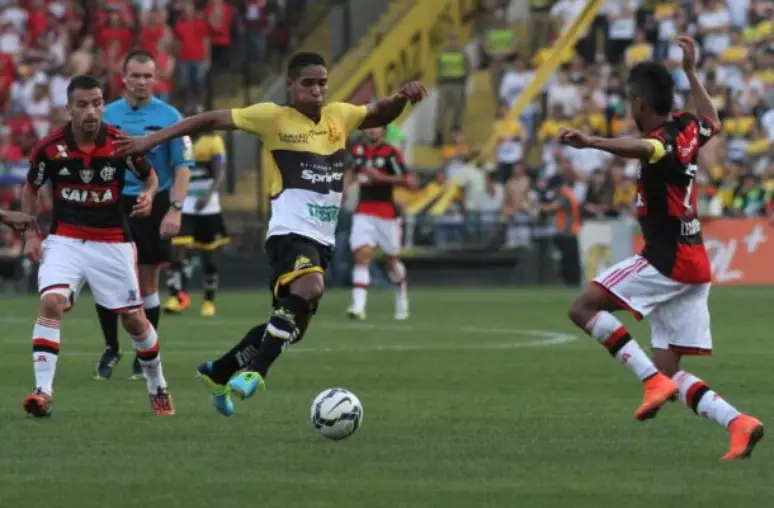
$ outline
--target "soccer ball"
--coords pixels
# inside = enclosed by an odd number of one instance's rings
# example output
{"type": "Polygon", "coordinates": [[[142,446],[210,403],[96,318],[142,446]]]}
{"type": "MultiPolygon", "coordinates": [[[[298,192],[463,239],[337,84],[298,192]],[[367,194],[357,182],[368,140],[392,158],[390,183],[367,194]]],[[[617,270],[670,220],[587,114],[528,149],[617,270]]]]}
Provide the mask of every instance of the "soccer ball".
{"type": "Polygon", "coordinates": [[[363,420],[363,407],[358,398],[351,392],[342,388],[333,388],[322,391],[313,401],[311,408],[311,423],[319,433],[331,440],[340,440],[348,437],[357,431],[363,420]]]}

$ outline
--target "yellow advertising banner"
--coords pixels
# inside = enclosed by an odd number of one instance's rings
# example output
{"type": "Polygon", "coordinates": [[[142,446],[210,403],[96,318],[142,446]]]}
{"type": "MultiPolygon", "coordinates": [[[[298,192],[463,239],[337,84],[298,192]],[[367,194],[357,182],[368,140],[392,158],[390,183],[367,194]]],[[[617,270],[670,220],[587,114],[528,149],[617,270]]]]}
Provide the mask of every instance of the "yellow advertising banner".
{"type": "Polygon", "coordinates": [[[421,80],[431,85],[436,81],[438,67],[436,59],[450,32],[456,31],[462,45],[467,44],[473,34],[477,0],[417,0],[415,4],[367,56],[363,61],[355,62],[356,68],[341,61],[331,73],[329,81],[330,89],[329,101],[346,101],[361,105],[395,93],[401,85],[410,80],[421,80]]]}

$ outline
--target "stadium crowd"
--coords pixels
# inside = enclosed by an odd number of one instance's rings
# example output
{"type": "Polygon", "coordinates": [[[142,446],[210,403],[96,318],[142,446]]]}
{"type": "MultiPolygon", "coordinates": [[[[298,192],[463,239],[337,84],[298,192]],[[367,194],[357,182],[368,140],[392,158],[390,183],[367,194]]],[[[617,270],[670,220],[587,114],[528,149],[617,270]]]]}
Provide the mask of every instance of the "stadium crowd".
{"type": "Polygon", "coordinates": [[[530,41],[523,41],[523,32],[506,24],[504,11],[495,12],[491,26],[480,39],[481,52],[489,66],[492,84],[503,113],[494,128],[499,137],[495,163],[480,164],[461,131],[453,131],[443,151],[445,163],[436,180],[457,179],[463,188],[463,196],[439,222],[456,224],[454,235],[463,235],[462,223],[480,228],[477,240],[489,238],[492,225],[504,217],[509,224],[505,244],[518,245],[543,232],[576,234],[581,219],[632,215],[638,162],[616,159],[603,152],[560,147],[554,139],[560,127],[569,126],[602,136],[636,135],[636,127],[625,106],[627,68],[643,60],[657,59],[671,69],[677,86],[675,109],[691,108],[687,101],[688,84],[681,66],[682,52],[676,43],[678,35],[689,33],[700,43],[702,76],[720,113],[724,133],[701,152],[699,179],[700,213],[705,216],[758,216],[772,212],[774,205],[774,31],[774,2],[767,0],[686,0],[671,2],[643,0],[607,0],[589,30],[572,50],[563,55],[563,63],[514,123],[503,118],[523,90],[532,82],[536,68],[548,54],[551,40],[559,36],[585,4],[583,0],[531,0],[530,41]]]}
{"type": "MultiPolygon", "coordinates": [[[[211,83],[227,74],[242,72],[240,56],[265,67],[287,52],[290,44],[290,28],[309,0],[140,0],[5,0],[0,3],[0,160],[0,206],[5,209],[18,209],[21,183],[25,175],[28,156],[37,141],[68,120],[66,89],[72,75],[90,73],[102,80],[108,101],[120,97],[123,91],[121,68],[125,56],[131,49],[142,48],[154,54],[160,71],[156,91],[157,97],[171,102],[184,112],[208,102],[211,83]]],[[[18,273],[19,239],[0,229],[0,282],[18,273]]]]}

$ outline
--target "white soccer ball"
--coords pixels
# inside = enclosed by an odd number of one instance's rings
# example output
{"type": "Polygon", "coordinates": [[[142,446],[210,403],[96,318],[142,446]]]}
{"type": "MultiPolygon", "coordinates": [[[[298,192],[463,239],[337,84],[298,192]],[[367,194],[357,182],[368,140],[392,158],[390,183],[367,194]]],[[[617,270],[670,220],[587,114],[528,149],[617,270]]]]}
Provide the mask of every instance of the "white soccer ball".
{"type": "Polygon", "coordinates": [[[313,401],[311,408],[311,422],[320,434],[331,440],[339,440],[349,437],[359,428],[363,420],[363,406],[357,397],[351,392],[343,388],[333,388],[322,391],[313,401]]]}

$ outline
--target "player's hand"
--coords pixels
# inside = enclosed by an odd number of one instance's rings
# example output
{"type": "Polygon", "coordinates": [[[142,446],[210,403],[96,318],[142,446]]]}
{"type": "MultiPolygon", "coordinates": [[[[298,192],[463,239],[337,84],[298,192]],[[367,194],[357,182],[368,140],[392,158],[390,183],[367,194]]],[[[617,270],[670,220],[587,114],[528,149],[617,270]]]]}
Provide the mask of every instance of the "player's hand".
{"type": "Polygon", "coordinates": [[[37,233],[33,234],[29,234],[25,235],[24,255],[28,258],[34,263],[39,264],[42,260],[42,244],[40,238],[37,233]]]}
{"type": "Polygon", "coordinates": [[[418,103],[426,97],[428,93],[424,85],[417,81],[410,81],[402,86],[397,92],[397,96],[407,100],[414,104],[418,103]]]}
{"type": "Polygon", "coordinates": [[[417,175],[414,173],[407,173],[405,176],[405,186],[410,189],[415,189],[419,188],[419,181],[417,175]]]}
{"type": "Polygon", "coordinates": [[[37,228],[36,221],[36,217],[21,212],[11,211],[4,211],[0,210],[0,222],[2,222],[9,226],[16,231],[19,232],[26,230],[29,228],[35,229],[37,228]]]}
{"type": "Polygon", "coordinates": [[[160,236],[165,239],[172,238],[178,234],[181,226],[182,214],[179,210],[169,210],[161,222],[160,231],[160,236]]]}
{"type": "Polygon", "coordinates": [[[697,45],[695,40],[689,36],[680,36],[678,39],[678,43],[683,52],[683,69],[687,72],[695,71],[696,67],[696,61],[697,57],[696,52],[697,45]]]}
{"type": "Polygon", "coordinates": [[[577,130],[562,128],[557,135],[557,139],[560,144],[567,145],[576,148],[586,148],[590,146],[590,137],[577,130]]]}
{"type": "Polygon", "coordinates": [[[147,136],[138,136],[134,137],[128,136],[122,136],[115,139],[113,143],[115,155],[122,156],[132,154],[143,154],[150,151],[153,147],[151,143],[149,143],[147,136]]]}
{"type": "Polygon", "coordinates": [[[144,192],[139,195],[130,215],[130,217],[146,217],[150,214],[152,210],[153,200],[153,194],[149,192],[144,192]]]}

